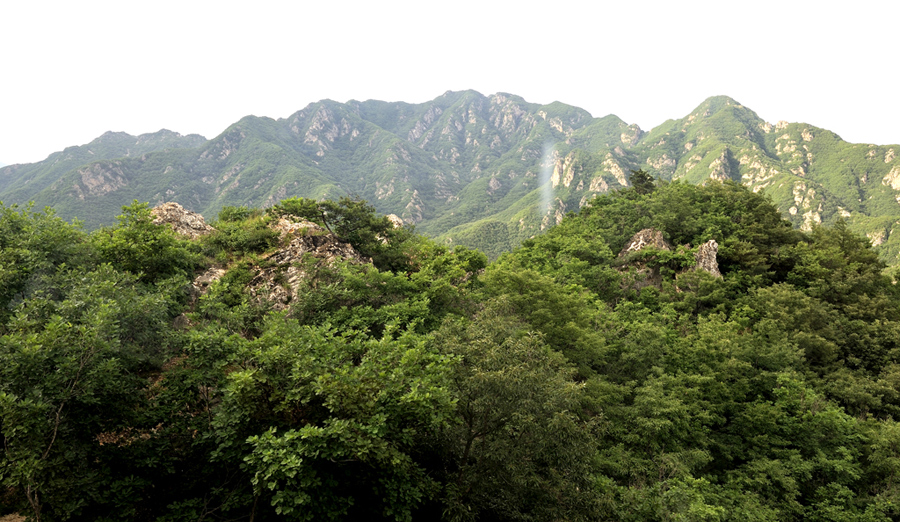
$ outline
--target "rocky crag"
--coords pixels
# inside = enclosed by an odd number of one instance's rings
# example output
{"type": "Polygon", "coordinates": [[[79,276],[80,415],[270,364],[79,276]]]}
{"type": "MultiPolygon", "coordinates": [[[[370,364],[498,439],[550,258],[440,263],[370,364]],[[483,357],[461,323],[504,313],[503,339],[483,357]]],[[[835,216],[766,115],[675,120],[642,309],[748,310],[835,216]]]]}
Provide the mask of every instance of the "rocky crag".
{"type": "MultiPolygon", "coordinates": [[[[625,287],[637,290],[650,286],[661,288],[663,281],[663,277],[658,252],[673,252],[672,246],[665,238],[661,231],[651,228],[647,228],[636,233],[626,244],[617,256],[621,271],[630,273],[631,277],[622,282],[625,287]]],[[[676,280],[681,275],[694,271],[703,271],[717,278],[722,278],[717,261],[718,243],[714,240],[710,240],[697,247],[693,253],[694,265],[678,270],[675,274],[676,280]]],[[[684,245],[680,250],[687,252],[692,250],[691,245],[684,245]]]]}
{"type": "Polygon", "coordinates": [[[172,202],[166,202],[151,209],[151,213],[155,218],[153,222],[156,224],[167,224],[177,233],[185,236],[191,239],[197,239],[202,236],[210,233],[214,231],[213,227],[208,225],[202,215],[185,209],[180,204],[172,202]]]}
{"type": "MultiPolygon", "coordinates": [[[[259,301],[269,303],[274,310],[285,310],[297,294],[302,284],[314,277],[318,269],[342,261],[360,264],[371,263],[371,259],[362,256],[349,244],[340,240],[330,232],[312,222],[281,217],[269,226],[280,234],[280,242],[283,246],[263,257],[262,262],[253,269],[255,274],[246,290],[259,301]]],[[[186,210],[177,203],[167,202],[150,209],[155,218],[154,223],[168,225],[177,233],[193,240],[215,231],[200,215],[186,210]]],[[[207,291],[210,285],[226,274],[226,268],[213,266],[200,274],[192,281],[192,295],[194,302],[207,291]]]]}
{"type": "Polygon", "coordinates": [[[349,244],[339,240],[335,236],[316,224],[304,220],[296,221],[282,218],[272,227],[281,232],[282,242],[287,244],[264,258],[264,262],[256,268],[256,274],[248,286],[248,292],[259,300],[270,303],[275,310],[282,310],[287,308],[297,295],[303,283],[313,278],[320,267],[332,265],[339,260],[359,264],[371,263],[371,259],[363,257],[349,244]]]}

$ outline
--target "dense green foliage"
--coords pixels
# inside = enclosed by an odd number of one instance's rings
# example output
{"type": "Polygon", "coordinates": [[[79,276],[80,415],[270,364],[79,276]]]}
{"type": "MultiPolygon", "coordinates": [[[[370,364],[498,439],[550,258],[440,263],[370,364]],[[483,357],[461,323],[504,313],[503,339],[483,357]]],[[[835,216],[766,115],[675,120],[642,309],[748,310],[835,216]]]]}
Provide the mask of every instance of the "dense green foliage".
{"type": "Polygon", "coordinates": [[[212,234],[192,242],[151,221],[146,204],[127,205],[117,225],[89,233],[45,211],[5,206],[0,213],[0,513],[16,511],[35,520],[181,521],[186,520],[710,521],[893,520],[900,517],[900,329],[900,293],[870,245],[843,221],[805,233],[794,230],[767,198],[731,182],[696,185],[647,179],[636,187],[602,196],[490,265],[482,252],[443,246],[391,224],[364,201],[289,198],[265,211],[240,206],[222,208],[212,234]],[[278,307],[250,289],[291,239],[269,228],[280,218],[313,220],[374,262],[305,257],[292,263],[305,275],[292,283],[293,299],[278,307]],[[637,231],[653,227],[674,247],[618,255],[637,231]],[[716,240],[721,278],[694,267],[699,244],[716,240]],[[189,281],[211,266],[226,272],[200,291],[189,281]],[[639,284],[651,272],[659,278],[639,284]]]}

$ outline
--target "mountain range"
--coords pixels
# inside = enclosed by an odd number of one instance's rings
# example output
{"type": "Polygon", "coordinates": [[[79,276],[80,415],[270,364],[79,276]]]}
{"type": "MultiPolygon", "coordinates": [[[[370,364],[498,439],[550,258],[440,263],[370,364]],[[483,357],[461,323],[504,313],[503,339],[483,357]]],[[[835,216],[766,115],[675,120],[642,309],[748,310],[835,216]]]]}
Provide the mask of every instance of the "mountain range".
{"type": "Polygon", "coordinates": [[[900,263],[900,258],[900,145],[850,144],[829,130],[802,123],[768,123],[747,107],[726,96],[709,97],[688,115],[646,131],[613,115],[596,118],[583,109],[557,102],[546,105],[529,103],[516,95],[500,93],[486,96],[474,91],[459,91],[419,104],[376,101],[318,101],[284,119],[246,116],[212,139],[165,130],[138,136],[109,132],[89,143],[54,153],[42,162],[0,167],[0,200],[7,204],[33,202],[39,207],[51,206],[65,219],[79,218],[88,229],[113,223],[122,206],[135,199],[155,204],[173,200],[212,219],[223,206],[268,207],[287,197],[336,198],[347,195],[365,198],[380,212],[397,215],[423,233],[450,243],[480,248],[493,257],[559,222],[566,213],[578,210],[594,196],[629,185],[630,170],[642,169],[662,181],[732,180],[769,195],[778,208],[800,229],[844,219],[856,233],[866,234],[889,264],[900,263]]]}

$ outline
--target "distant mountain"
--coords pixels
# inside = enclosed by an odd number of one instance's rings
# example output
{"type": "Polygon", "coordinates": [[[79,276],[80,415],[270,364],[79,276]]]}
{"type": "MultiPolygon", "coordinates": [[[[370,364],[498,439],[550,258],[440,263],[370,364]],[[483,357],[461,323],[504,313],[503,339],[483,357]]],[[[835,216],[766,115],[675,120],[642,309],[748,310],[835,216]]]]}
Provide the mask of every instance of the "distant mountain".
{"type": "Polygon", "coordinates": [[[91,227],[113,222],[125,201],[120,199],[114,188],[124,183],[124,174],[118,166],[124,162],[136,158],[144,158],[151,153],[189,150],[205,143],[207,138],[195,134],[186,136],[164,129],[155,133],[145,134],[135,137],[123,132],[107,132],[86,145],[69,147],[60,152],[53,153],[45,160],[37,163],[12,165],[0,168],[0,200],[8,204],[35,201],[38,207],[49,206],[57,207],[60,215],[70,219],[76,217],[82,219],[91,227]],[[109,194],[109,198],[93,199],[84,197],[84,190],[89,194],[109,194]],[[82,192],[78,193],[79,182],[82,192]]]}
{"type": "Polygon", "coordinates": [[[495,256],[552,225],[596,195],[628,185],[629,170],[642,168],[663,180],[683,179],[696,184],[708,179],[732,179],[769,194],[786,216],[802,229],[844,217],[856,231],[867,234],[893,264],[900,251],[900,185],[900,145],[882,146],[846,143],[830,131],[799,123],[768,123],[730,97],[711,97],[684,118],[668,121],[647,133],[611,115],[596,119],[582,109],[556,102],[548,105],[533,104],[511,94],[483,95],[474,91],[450,92],[423,104],[374,101],[340,103],[329,100],[317,102],[283,120],[246,116],[212,140],[165,131],[136,137],[121,133],[107,133],[89,144],[53,154],[44,162],[0,168],[0,199],[6,203],[35,201],[38,206],[53,205],[64,218],[80,217],[88,228],[113,222],[122,205],[134,199],[151,202],[176,201],[211,218],[225,205],[269,206],[288,196],[314,197],[356,195],[370,201],[380,212],[397,214],[423,232],[454,244],[476,246],[495,256]]]}

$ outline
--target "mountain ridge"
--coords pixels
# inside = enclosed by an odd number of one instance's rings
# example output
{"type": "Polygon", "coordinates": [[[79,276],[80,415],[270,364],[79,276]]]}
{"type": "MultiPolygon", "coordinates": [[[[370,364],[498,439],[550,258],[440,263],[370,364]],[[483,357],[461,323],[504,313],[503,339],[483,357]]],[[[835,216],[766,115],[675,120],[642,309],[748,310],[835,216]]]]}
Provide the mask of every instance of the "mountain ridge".
{"type": "Polygon", "coordinates": [[[536,104],[510,93],[483,94],[470,90],[450,91],[424,103],[319,100],[284,118],[245,116],[212,139],[166,131],[137,136],[108,132],[86,145],[67,148],[38,163],[0,167],[0,200],[10,204],[30,201],[55,207],[63,218],[80,217],[89,228],[111,223],[122,205],[136,199],[156,204],[172,200],[211,218],[225,205],[270,206],[287,196],[322,197],[358,196],[369,201],[381,212],[398,215],[424,233],[450,243],[478,247],[495,256],[560,221],[566,213],[580,209],[596,195],[628,186],[629,170],[644,169],[660,180],[702,183],[709,179],[731,180],[767,194],[795,226],[805,229],[846,218],[853,230],[867,235],[890,263],[896,264],[900,249],[900,170],[899,145],[847,144],[834,132],[803,123],[769,123],[729,96],[710,96],[683,118],[667,120],[648,132],[613,115],[594,117],[586,110],[559,102],[536,104]]]}

